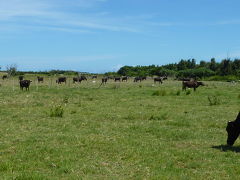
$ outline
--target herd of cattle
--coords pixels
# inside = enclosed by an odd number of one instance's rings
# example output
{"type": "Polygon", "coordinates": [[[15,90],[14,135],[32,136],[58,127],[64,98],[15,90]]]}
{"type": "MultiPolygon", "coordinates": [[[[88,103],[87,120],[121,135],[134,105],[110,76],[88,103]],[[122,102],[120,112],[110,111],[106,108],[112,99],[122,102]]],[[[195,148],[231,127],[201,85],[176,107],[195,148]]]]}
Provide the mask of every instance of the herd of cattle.
{"type": "MultiPolygon", "coordinates": [[[[186,88],[193,88],[194,90],[194,91],[200,86],[204,86],[204,83],[202,82],[187,78],[182,78],[184,79],[177,79],[181,81],[182,81],[182,90],[186,90],[186,88]]],[[[109,76],[107,77],[103,77],[101,83],[102,81],[101,85],[104,84],[106,84],[109,80],[113,80],[115,82],[126,82],[130,79],[129,78],[128,76],[118,77],[113,77],[109,76]]],[[[22,91],[25,87],[26,90],[29,90],[29,87],[32,81],[30,80],[24,80],[24,76],[19,76],[19,82],[20,88],[22,91]]],[[[80,76],[72,78],[74,84],[75,83],[80,83],[83,81],[87,81],[87,77],[83,75],[80,76]]],[[[167,80],[167,76],[164,76],[160,77],[156,77],[152,78],[155,84],[156,83],[162,84],[164,80],[167,80]]],[[[67,77],[58,77],[56,81],[57,84],[67,83],[67,77]]],[[[140,77],[135,77],[133,80],[133,82],[139,82],[143,81],[147,79],[147,77],[142,77],[138,76],[140,77]]],[[[44,77],[37,76],[37,82],[39,83],[43,83],[44,81],[44,77]]],[[[2,78],[4,80],[8,78],[8,76],[7,75],[3,75],[2,78]]],[[[97,76],[95,75],[90,78],[92,79],[97,79],[97,76]]]]}

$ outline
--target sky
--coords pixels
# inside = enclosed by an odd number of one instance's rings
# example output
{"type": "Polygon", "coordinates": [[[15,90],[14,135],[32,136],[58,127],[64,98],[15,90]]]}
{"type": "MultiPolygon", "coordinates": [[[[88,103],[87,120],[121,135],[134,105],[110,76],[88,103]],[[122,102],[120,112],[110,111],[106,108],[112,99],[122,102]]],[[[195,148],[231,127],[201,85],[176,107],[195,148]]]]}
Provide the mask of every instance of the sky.
{"type": "Polygon", "coordinates": [[[55,69],[72,70],[83,72],[100,73],[117,70],[124,65],[161,65],[178,62],[181,59],[195,58],[198,62],[201,60],[210,60],[213,56],[219,61],[225,58],[240,58],[240,15],[239,10],[240,4],[240,0],[0,0],[0,65],[3,71],[8,65],[16,64],[18,69],[24,71],[43,71],[55,69]]]}

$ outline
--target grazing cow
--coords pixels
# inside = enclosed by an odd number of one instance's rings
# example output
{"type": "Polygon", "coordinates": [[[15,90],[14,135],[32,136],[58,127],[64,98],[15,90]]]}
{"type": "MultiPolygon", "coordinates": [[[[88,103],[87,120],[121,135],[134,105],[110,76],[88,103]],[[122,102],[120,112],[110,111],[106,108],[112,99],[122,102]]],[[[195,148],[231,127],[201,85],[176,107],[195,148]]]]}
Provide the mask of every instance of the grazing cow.
{"type": "Polygon", "coordinates": [[[24,76],[19,76],[19,81],[23,80],[24,76]]]}
{"type": "Polygon", "coordinates": [[[3,80],[7,78],[7,75],[3,75],[2,78],[3,80]]]}
{"type": "Polygon", "coordinates": [[[140,82],[142,81],[142,77],[135,77],[134,79],[134,83],[135,82],[141,81],[140,82]]]}
{"type": "Polygon", "coordinates": [[[237,117],[235,121],[229,121],[227,124],[226,130],[228,134],[227,143],[230,147],[231,146],[233,145],[235,141],[238,137],[240,133],[240,112],[239,112],[237,117]]]}
{"type": "Polygon", "coordinates": [[[37,76],[38,83],[42,82],[43,84],[44,79],[45,78],[41,77],[37,76]]]}
{"type": "Polygon", "coordinates": [[[106,84],[108,80],[108,77],[103,77],[102,80],[102,84],[106,84]]]}
{"type": "Polygon", "coordinates": [[[122,79],[122,81],[126,81],[127,83],[128,77],[127,76],[123,76],[122,79]]]}
{"type": "Polygon", "coordinates": [[[97,75],[93,75],[92,78],[93,79],[97,79],[97,75]]]}
{"type": "Polygon", "coordinates": [[[73,77],[73,83],[78,82],[82,83],[81,82],[81,81],[86,80],[88,79],[84,76],[79,76],[81,77],[73,77]]]}
{"type": "Polygon", "coordinates": [[[25,88],[27,92],[27,89],[29,92],[29,88],[30,84],[32,81],[28,80],[21,80],[19,81],[20,85],[20,89],[23,90],[23,88],[25,88]]]}
{"type": "Polygon", "coordinates": [[[140,78],[143,80],[146,80],[148,78],[145,76],[140,78]]]}
{"type": "Polygon", "coordinates": [[[116,81],[114,82],[119,81],[120,83],[121,79],[120,77],[114,77],[114,81],[116,81]]]}
{"type": "Polygon", "coordinates": [[[56,81],[56,83],[60,84],[64,82],[65,82],[66,85],[66,77],[59,77],[56,81]]]}
{"type": "Polygon", "coordinates": [[[73,83],[78,82],[79,82],[79,77],[73,77],[73,83]]]}
{"type": "Polygon", "coordinates": [[[159,82],[159,85],[161,83],[162,85],[163,81],[162,77],[157,77],[155,78],[154,79],[154,83],[159,82]]]}
{"type": "Polygon", "coordinates": [[[203,82],[193,81],[183,81],[182,84],[182,90],[186,90],[186,87],[190,88],[194,88],[194,90],[195,92],[197,87],[198,88],[200,86],[204,86],[204,83],[203,82]]]}
{"type": "Polygon", "coordinates": [[[81,77],[80,75],[80,79],[83,80],[87,81],[87,80],[86,76],[82,75],[81,77]]]}

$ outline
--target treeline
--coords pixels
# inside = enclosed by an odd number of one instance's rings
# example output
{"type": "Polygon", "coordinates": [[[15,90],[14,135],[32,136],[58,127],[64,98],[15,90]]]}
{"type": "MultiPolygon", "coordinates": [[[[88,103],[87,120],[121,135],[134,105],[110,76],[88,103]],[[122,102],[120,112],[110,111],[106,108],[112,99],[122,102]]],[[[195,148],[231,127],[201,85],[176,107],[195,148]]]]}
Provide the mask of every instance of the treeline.
{"type": "Polygon", "coordinates": [[[117,72],[119,75],[126,76],[170,76],[178,78],[186,78],[186,77],[190,78],[203,79],[203,78],[207,79],[207,78],[212,80],[233,79],[233,80],[240,77],[240,59],[233,59],[235,60],[228,59],[224,59],[220,62],[215,62],[217,61],[213,58],[208,62],[203,60],[198,64],[197,64],[195,59],[190,59],[186,60],[182,59],[178,63],[174,63],[161,66],[152,65],[148,66],[125,66],[120,68],[117,72]]]}

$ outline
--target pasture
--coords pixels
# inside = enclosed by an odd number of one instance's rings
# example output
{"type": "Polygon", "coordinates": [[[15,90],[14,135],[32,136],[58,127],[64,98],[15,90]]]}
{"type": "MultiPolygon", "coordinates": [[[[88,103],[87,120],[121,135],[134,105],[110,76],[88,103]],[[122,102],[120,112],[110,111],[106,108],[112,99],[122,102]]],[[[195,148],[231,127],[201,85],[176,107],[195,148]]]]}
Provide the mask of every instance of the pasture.
{"type": "Polygon", "coordinates": [[[194,93],[192,88],[183,93],[181,81],[166,80],[161,84],[154,84],[152,78],[135,84],[131,78],[128,82],[115,82],[111,80],[98,88],[102,79],[84,81],[80,84],[73,84],[72,79],[65,84],[57,85],[54,79],[48,78],[42,83],[37,84],[36,77],[29,77],[25,78],[33,80],[29,92],[20,90],[17,79],[1,80],[0,97],[0,179],[142,179],[240,179],[240,140],[236,141],[233,147],[225,146],[227,137],[226,128],[227,121],[235,120],[239,110],[240,100],[240,84],[233,84],[225,82],[206,82],[207,86],[199,87],[194,93]],[[62,117],[57,117],[59,112],[62,117]]]}

